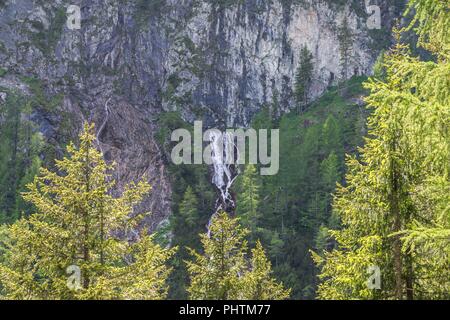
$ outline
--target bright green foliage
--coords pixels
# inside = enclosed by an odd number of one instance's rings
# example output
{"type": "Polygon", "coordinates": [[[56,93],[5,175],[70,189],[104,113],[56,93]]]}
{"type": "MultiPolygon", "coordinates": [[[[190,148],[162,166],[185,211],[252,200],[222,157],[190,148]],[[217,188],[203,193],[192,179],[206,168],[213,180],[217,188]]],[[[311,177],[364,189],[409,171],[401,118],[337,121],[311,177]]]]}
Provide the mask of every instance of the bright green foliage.
{"type": "Polygon", "coordinates": [[[319,229],[315,238],[315,243],[314,248],[317,250],[321,251],[327,249],[329,245],[329,241],[330,237],[329,230],[325,225],[321,225],[319,228],[319,229]]]}
{"type": "Polygon", "coordinates": [[[374,65],[373,69],[374,75],[372,76],[376,79],[382,80],[385,79],[386,75],[385,64],[384,56],[385,58],[385,51],[382,51],[378,57],[374,65]]]}
{"type": "Polygon", "coordinates": [[[226,213],[219,213],[213,220],[210,227],[210,238],[207,233],[201,234],[201,239],[204,253],[200,254],[191,249],[191,254],[194,258],[194,262],[186,261],[191,282],[188,290],[190,298],[196,300],[200,299],[211,300],[217,299],[224,300],[236,299],[241,298],[244,287],[241,277],[244,273],[246,269],[246,262],[247,242],[245,238],[248,233],[248,230],[242,228],[235,219],[231,219],[226,213]]]}
{"type": "Polygon", "coordinates": [[[366,99],[373,112],[369,119],[369,134],[360,159],[352,157],[347,160],[348,172],[346,179],[347,185],[339,187],[334,204],[335,211],[341,218],[344,229],[331,231],[338,244],[338,249],[314,256],[321,268],[321,283],[318,293],[321,299],[368,299],[372,298],[401,299],[438,299],[449,298],[450,286],[450,218],[449,201],[450,179],[449,175],[450,163],[450,68],[448,62],[449,57],[444,48],[448,47],[448,29],[440,30],[448,25],[449,12],[435,11],[449,1],[435,1],[414,0],[409,5],[418,9],[417,31],[421,38],[421,44],[437,57],[436,61],[423,61],[411,56],[406,46],[399,44],[385,56],[386,81],[372,79],[366,84],[372,94],[366,99]],[[369,266],[377,266],[381,268],[382,290],[370,290],[366,284],[369,276],[366,272],[369,266]],[[428,25],[433,20],[433,26],[428,25]]]}
{"type": "Polygon", "coordinates": [[[321,172],[321,179],[324,185],[324,188],[329,190],[330,192],[334,191],[334,187],[335,183],[339,180],[339,162],[337,156],[333,150],[328,156],[321,164],[320,170],[321,172]]]}
{"type": "Polygon", "coordinates": [[[305,45],[301,50],[300,55],[299,61],[299,65],[296,72],[295,78],[295,82],[294,93],[299,110],[300,112],[308,102],[308,94],[312,79],[313,71],[314,66],[312,62],[313,60],[313,55],[305,45]]]}
{"type": "Polygon", "coordinates": [[[254,300],[281,300],[289,298],[290,290],[284,289],[283,285],[275,281],[272,277],[271,263],[267,258],[261,243],[257,240],[256,247],[252,251],[251,268],[251,272],[246,273],[243,280],[245,284],[245,299],[254,300]]]}
{"type": "MultiPolygon", "coordinates": [[[[333,247],[334,241],[329,238],[328,228],[339,227],[339,220],[331,213],[331,199],[337,182],[343,182],[344,154],[356,152],[356,146],[362,143],[361,135],[363,131],[366,114],[365,108],[355,105],[353,101],[364,93],[361,84],[366,78],[354,78],[346,84],[349,96],[344,96],[334,87],[299,116],[294,112],[284,115],[279,119],[274,119],[265,111],[260,112],[252,123],[252,128],[259,128],[259,124],[280,129],[280,172],[274,176],[256,176],[259,193],[258,217],[256,225],[247,224],[242,220],[243,225],[251,230],[249,241],[252,245],[259,238],[271,261],[275,277],[292,289],[291,297],[297,299],[311,299],[315,297],[316,269],[308,251],[315,247],[317,241],[324,243],[328,249],[333,247]],[[323,235],[323,240],[317,240],[323,235]]],[[[237,215],[243,219],[240,211],[242,196],[246,189],[242,186],[245,172],[239,176],[234,185],[237,196],[237,215]]]]}
{"type": "Polygon", "coordinates": [[[5,261],[5,255],[7,251],[7,247],[9,242],[9,239],[8,226],[4,224],[2,225],[0,225],[0,264],[3,264],[5,261]]]}
{"type": "Polygon", "coordinates": [[[190,250],[195,261],[186,261],[191,281],[188,291],[191,299],[216,299],[220,300],[243,299],[286,299],[289,295],[289,291],[284,289],[282,285],[277,283],[271,276],[271,267],[259,242],[252,252],[252,259],[249,268],[247,258],[247,242],[245,238],[249,231],[240,226],[237,219],[230,218],[226,213],[218,213],[213,219],[210,228],[210,236],[206,233],[201,235],[201,240],[203,247],[203,254],[190,250]]]}
{"type": "Polygon", "coordinates": [[[9,228],[0,267],[1,296],[7,299],[160,299],[166,296],[167,288],[165,281],[170,270],[165,265],[166,260],[172,255],[173,250],[166,250],[153,243],[152,237],[145,234],[136,235],[132,242],[127,239],[137,227],[141,216],[132,210],[150,190],[150,186],[144,181],[127,186],[122,195],[116,198],[112,197],[110,191],[114,184],[110,174],[113,167],[105,164],[101,153],[94,148],[95,137],[92,126],[86,124],[83,132],[80,136],[80,145],[77,149],[72,143],[67,147],[68,157],[56,161],[56,173],[41,167],[40,173],[28,186],[29,190],[23,194],[24,199],[33,204],[36,212],[29,217],[21,219],[9,228]],[[81,274],[79,287],[68,287],[69,274],[65,273],[69,266],[79,267],[81,274]]]}
{"type": "Polygon", "coordinates": [[[449,10],[450,2],[447,0],[412,0],[408,2],[408,7],[407,12],[412,11],[415,13],[415,18],[410,24],[408,29],[414,29],[419,36],[418,45],[423,47],[435,54],[447,58],[450,53],[450,14],[449,10]]]}
{"type": "MultiPolygon", "coordinates": [[[[335,215],[331,215],[331,198],[337,182],[342,182],[344,169],[344,153],[356,153],[356,146],[362,144],[361,136],[365,131],[366,108],[355,104],[355,100],[365,93],[362,84],[366,77],[355,77],[344,84],[348,89],[345,95],[334,86],[321,98],[312,104],[299,116],[295,111],[279,117],[278,98],[274,97],[273,103],[261,109],[259,113],[253,117],[251,127],[255,129],[280,128],[280,173],[274,176],[255,176],[257,182],[259,203],[257,214],[257,225],[252,225],[251,220],[247,226],[251,231],[249,239],[251,245],[260,239],[271,261],[275,277],[292,289],[292,298],[303,299],[311,299],[315,297],[316,268],[308,251],[313,248],[321,226],[326,229],[339,226],[339,222],[335,215]],[[336,173],[337,180],[332,181],[336,173]]],[[[172,184],[172,211],[169,228],[170,244],[180,248],[170,263],[174,270],[169,279],[170,287],[169,298],[174,299],[187,299],[186,288],[188,284],[188,276],[184,261],[190,258],[185,246],[200,252],[202,247],[197,234],[202,232],[207,224],[217,196],[206,165],[168,165],[167,167],[172,184]],[[186,216],[180,208],[189,185],[197,199],[198,219],[193,227],[186,228],[186,216]]],[[[162,151],[169,157],[171,152],[170,131],[182,127],[192,131],[192,126],[183,121],[178,113],[162,113],[159,120],[161,129],[157,135],[162,151]]],[[[236,195],[237,215],[243,219],[240,209],[242,196],[246,189],[241,186],[245,170],[232,185],[236,195]]],[[[324,240],[331,247],[334,242],[328,238],[324,240]]]]}

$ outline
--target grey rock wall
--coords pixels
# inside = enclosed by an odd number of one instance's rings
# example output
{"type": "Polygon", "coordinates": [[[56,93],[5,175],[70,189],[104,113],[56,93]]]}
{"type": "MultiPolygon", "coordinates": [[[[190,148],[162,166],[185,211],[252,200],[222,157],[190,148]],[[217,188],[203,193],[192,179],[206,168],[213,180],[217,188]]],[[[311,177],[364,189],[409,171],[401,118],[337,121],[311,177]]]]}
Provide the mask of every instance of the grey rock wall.
{"type": "MultiPolygon", "coordinates": [[[[148,220],[151,227],[170,214],[171,189],[163,158],[154,136],[158,126],[157,118],[160,112],[178,110],[186,121],[202,120],[209,126],[247,126],[253,115],[277,95],[283,113],[293,106],[292,89],[300,48],[305,44],[314,55],[314,79],[310,94],[313,98],[318,96],[344,73],[341,67],[337,29],[346,16],[354,36],[350,65],[345,74],[370,74],[372,66],[378,54],[367,29],[363,2],[349,1],[346,6],[330,5],[333,1],[295,0],[273,1],[249,0],[242,1],[158,0],[119,1],[115,0],[68,1],[4,0],[0,2],[0,65],[8,73],[0,78],[0,92],[13,89],[28,95],[37,94],[29,79],[36,79],[48,100],[59,94],[64,97],[52,111],[42,106],[34,111],[34,117],[46,139],[55,144],[61,141],[63,119],[69,119],[70,135],[75,136],[84,121],[94,121],[98,127],[105,121],[105,126],[98,138],[106,159],[118,163],[118,192],[127,183],[146,175],[155,187],[141,209],[151,210],[154,216],[148,220]],[[82,18],[80,30],[70,30],[66,25],[66,9],[71,3],[81,7],[82,18]],[[109,99],[108,113],[104,106],[109,99]]],[[[389,28],[394,12],[388,1],[373,1],[382,7],[385,26],[389,28]]]]}

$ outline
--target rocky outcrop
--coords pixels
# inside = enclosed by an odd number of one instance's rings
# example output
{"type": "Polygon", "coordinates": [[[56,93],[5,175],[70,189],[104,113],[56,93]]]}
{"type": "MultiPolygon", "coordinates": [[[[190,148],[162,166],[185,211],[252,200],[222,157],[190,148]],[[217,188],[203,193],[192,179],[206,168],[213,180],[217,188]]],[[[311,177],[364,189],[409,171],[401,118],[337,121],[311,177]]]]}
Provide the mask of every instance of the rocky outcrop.
{"type": "MultiPolygon", "coordinates": [[[[348,1],[348,5],[338,6],[324,0],[278,1],[247,0],[243,1],[155,0],[118,1],[114,0],[70,1],[8,0],[0,2],[0,64],[8,73],[0,78],[0,88],[14,89],[29,95],[36,94],[37,88],[49,99],[61,93],[64,97],[53,110],[42,106],[34,111],[34,117],[48,141],[59,143],[64,130],[74,137],[84,121],[95,121],[98,129],[104,124],[99,135],[99,143],[107,159],[117,162],[118,191],[127,183],[146,175],[155,187],[142,209],[150,209],[155,215],[149,221],[152,226],[170,213],[171,188],[162,157],[154,136],[158,126],[158,114],[165,111],[178,110],[186,121],[202,120],[209,126],[245,126],[262,106],[271,104],[275,95],[280,103],[280,112],[287,111],[292,104],[292,89],[300,48],[305,44],[314,55],[314,82],[309,95],[317,97],[343,74],[368,74],[379,50],[374,47],[367,27],[363,1],[348,1]],[[342,72],[337,29],[345,17],[348,19],[354,38],[348,70],[342,72]],[[69,5],[78,5],[81,9],[81,30],[70,30],[66,25],[66,10],[69,5]],[[63,128],[63,118],[71,124],[63,128]],[[104,107],[109,100],[109,111],[104,107]]],[[[377,1],[382,9],[386,29],[395,13],[386,1],[377,1]]]]}

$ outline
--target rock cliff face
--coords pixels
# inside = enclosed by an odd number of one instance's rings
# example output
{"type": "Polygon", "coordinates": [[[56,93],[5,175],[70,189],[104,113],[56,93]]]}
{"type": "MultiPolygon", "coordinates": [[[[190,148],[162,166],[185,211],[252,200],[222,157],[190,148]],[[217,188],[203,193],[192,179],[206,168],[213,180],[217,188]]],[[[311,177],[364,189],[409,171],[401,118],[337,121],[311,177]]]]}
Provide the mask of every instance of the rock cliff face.
{"type": "MultiPolygon", "coordinates": [[[[300,48],[305,44],[314,55],[314,81],[309,95],[316,97],[343,75],[369,74],[379,51],[366,25],[367,17],[364,1],[346,1],[345,5],[332,4],[344,1],[306,0],[263,1],[259,0],[225,1],[187,0],[83,1],[1,0],[0,5],[0,62],[5,74],[0,77],[0,99],[9,91],[15,90],[29,96],[40,95],[41,104],[34,109],[33,117],[48,142],[61,145],[65,135],[74,136],[84,121],[95,121],[98,129],[99,144],[107,160],[114,160],[118,165],[117,177],[119,182],[118,191],[128,182],[147,175],[155,188],[142,207],[155,215],[149,221],[151,227],[170,213],[171,186],[164,165],[163,156],[153,136],[158,128],[158,116],[161,112],[178,110],[186,121],[203,120],[208,127],[245,126],[262,106],[272,103],[275,96],[280,104],[280,112],[285,112],[293,105],[292,92],[294,74],[298,63],[300,48]],[[353,38],[348,70],[342,70],[337,29],[346,16],[353,38]],[[72,30],[66,26],[68,5],[78,5],[81,9],[81,30],[72,30]]],[[[381,7],[384,28],[388,29],[396,10],[385,0],[371,2],[381,7]]]]}

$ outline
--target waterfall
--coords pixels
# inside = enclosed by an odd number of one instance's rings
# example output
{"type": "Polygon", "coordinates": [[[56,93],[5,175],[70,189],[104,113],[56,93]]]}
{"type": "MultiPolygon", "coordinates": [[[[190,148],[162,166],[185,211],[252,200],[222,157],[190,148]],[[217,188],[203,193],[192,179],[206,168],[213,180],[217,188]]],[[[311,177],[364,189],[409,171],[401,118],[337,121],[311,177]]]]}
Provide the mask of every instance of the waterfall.
{"type": "Polygon", "coordinates": [[[96,142],[103,157],[104,155],[104,154],[101,142],[100,141],[100,136],[104,129],[108,120],[109,120],[110,111],[109,107],[109,103],[111,99],[112,98],[107,98],[109,99],[105,102],[104,109],[105,114],[104,119],[101,126],[99,128],[96,135],[96,142]]]}
{"type": "Polygon", "coordinates": [[[238,175],[237,166],[235,166],[239,159],[239,151],[235,143],[235,134],[228,132],[223,133],[213,130],[210,133],[209,138],[211,149],[211,161],[213,166],[214,172],[212,180],[213,184],[217,187],[220,193],[220,196],[216,204],[216,210],[210,219],[208,226],[208,238],[210,235],[210,229],[211,221],[218,212],[223,211],[231,213],[235,208],[235,201],[233,198],[231,191],[231,187],[238,175]]]}

